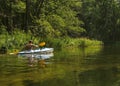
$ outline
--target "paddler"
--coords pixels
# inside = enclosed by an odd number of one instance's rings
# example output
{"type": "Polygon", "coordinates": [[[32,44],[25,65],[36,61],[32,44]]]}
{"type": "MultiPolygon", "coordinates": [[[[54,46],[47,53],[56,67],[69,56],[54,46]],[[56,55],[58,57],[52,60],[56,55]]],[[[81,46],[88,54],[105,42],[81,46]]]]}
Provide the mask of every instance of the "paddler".
{"type": "Polygon", "coordinates": [[[30,40],[25,46],[25,50],[31,50],[38,47],[38,45],[33,44],[32,40],[30,40]]]}

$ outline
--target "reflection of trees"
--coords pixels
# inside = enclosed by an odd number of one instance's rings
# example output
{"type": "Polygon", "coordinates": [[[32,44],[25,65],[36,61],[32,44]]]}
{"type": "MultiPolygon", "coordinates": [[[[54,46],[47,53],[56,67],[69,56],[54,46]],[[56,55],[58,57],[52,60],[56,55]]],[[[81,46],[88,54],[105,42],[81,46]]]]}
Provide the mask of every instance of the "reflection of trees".
{"type": "Polygon", "coordinates": [[[101,52],[102,48],[102,46],[96,46],[94,47],[80,48],[66,49],[65,49],[61,51],[58,52],[60,53],[56,53],[55,56],[55,60],[58,61],[66,62],[70,62],[73,61],[71,62],[76,61],[74,62],[78,61],[79,61],[80,64],[81,60],[85,59],[88,55],[89,56],[95,55],[101,52]]]}
{"type": "Polygon", "coordinates": [[[94,55],[98,53],[102,50],[103,47],[101,46],[91,46],[93,47],[88,47],[84,49],[84,53],[86,56],[90,55],[94,55]]]}
{"type": "MultiPolygon", "coordinates": [[[[98,77],[93,77],[90,75],[94,75],[95,71],[93,67],[93,65],[91,69],[93,73],[93,74],[88,72],[90,71],[80,73],[80,71],[84,71],[88,70],[86,66],[84,65],[82,61],[84,61],[82,55],[83,52],[79,49],[72,50],[68,51],[68,50],[61,53],[61,52],[57,54],[57,52],[54,57],[55,58],[51,58],[55,60],[48,60],[50,61],[48,65],[43,68],[39,67],[43,64],[44,64],[44,61],[40,61],[39,64],[36,65],[32,67],[26,66],[25,61],[27,64],[28,60],[23,59],[19,58],[19,62],[17,58],[16,59],[14,58],[10,60],[9,59],[9,63],[11,61],[12,66],[8,68],[8,67],[3,68],[1,71],[3,70],[7,72],[8,70],[9,78],[6,79],[7,76],[5,75],[1,78],[3,78],[9,82],[1,82],[2,85],[7,84],[14,83],[11,85],[19,86],[23,86],[22,83],[26,86],[34,85],[39,86],[39,85],[44,86],[77,86],[81,86],[83,84],[87,85],[87,80],[84,79],[87,78],[87,75],[89,75],[88,78],[88,80],[92,78],[90,77],[94,78],[91,80],[95,80],[95,78],[99,78],[102,74],[102,71],[100,74],[98,70],[97,72],[99,73],[95,73],[99,75],[98,77]],[[84,78],[83,83],[80,82],[82,82],[82,78],[84,78]],[[14,73],[15,75],[15,76],[13,75],[14,73]],[[16,62],[16,66],[15,64],[16,62]],[[10,71],[11,70],[13,71],[10,71]],[[86,77],[85,75],[86,74],[86,77]]],[[[107,71],[109,75],[106,75],[106,77],[109,77],[110,74],[112,75],[112,71],[111,73],[109,71],[105,70],[104,69],[103,74],[107,74],[107,71]]],[[[100,49],[96,50],[88,51],[96,53],[100,51],[100,49]]],[[[84,52],[85,55],[89,55],[86,50],[88,49],[85,49],[84,52]]],[[[30,59],[30,63],[32,60],[33,59],[30,59]]],[[[115,77],[114,75],[113,77],[115,77]]]]}

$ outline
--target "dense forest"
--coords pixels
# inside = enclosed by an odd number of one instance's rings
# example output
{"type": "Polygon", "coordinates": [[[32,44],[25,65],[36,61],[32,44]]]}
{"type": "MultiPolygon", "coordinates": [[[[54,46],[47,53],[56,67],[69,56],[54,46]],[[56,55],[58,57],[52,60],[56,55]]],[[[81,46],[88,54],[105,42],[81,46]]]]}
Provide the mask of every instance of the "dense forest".
{"type": "Polygon", "coordinates": [[[22,31],[26,33],[31,33],[33,37],[52,38],[59,38],[64,37],[77,38],[81,38],[83,37],[91,39],[100,40],[104,42],[107,41],[119,41],[120,39],[120,0],[0,0],[0,34],[5,34],[6,32],[10,35],[12,35],[17,31],[22,31]]]}

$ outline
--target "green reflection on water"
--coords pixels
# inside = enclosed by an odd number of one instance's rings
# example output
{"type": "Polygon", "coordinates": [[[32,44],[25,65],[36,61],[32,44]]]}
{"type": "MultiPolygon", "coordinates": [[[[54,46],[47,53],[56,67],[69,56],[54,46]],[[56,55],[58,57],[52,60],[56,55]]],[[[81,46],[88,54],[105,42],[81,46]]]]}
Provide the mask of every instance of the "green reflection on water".
{"type": "Polygon", "coordinates": [[[55,51],[54,53],[54,57],[52,57],[44,62],[47,64],[43,65],[37,61],[33,63],[35,65],[29,66],[28,61],[28,59],[23,57],[19,58],[17,56],[1,55],[0,58],[0,74],[1,74],[0,78],[0,82],[1,86],[49,86],[47,85],[52,86],[119,86],[120,80],[120,72],[119,67],[120,69],[119,58],[120,54],[119,53],[115,53],[115,50],[118,51],[118,49],[113,49],[114,53],[111,53],[112,50],[108,48],[96,47],[88,47],[90,48],[80,49],[67,49],[59,51],[55,51]]]}

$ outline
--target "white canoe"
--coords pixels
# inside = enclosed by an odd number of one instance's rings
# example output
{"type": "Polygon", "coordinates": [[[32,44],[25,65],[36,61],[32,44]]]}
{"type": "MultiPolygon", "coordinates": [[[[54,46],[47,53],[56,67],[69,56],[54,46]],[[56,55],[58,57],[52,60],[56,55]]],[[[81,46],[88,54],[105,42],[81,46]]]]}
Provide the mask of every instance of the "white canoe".
{"type": "Polygon", "coordinates": [[[35,54],[18,54],[18,57],[22,57],[33,58],[44,59],[48,59],[54,56],[54,54],[53,53],[45,54],[37,54],[33,53],[35,54]]]}
{"type": "Polygon", "coordinates": [[[51,53],[55,50],[52,48],[44,48],[40,49],[31,50],[27,50],[23,51],[17,53],[19,54],[26,54],[37,53],[44,54],[51,53]]]}

